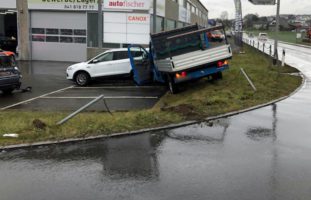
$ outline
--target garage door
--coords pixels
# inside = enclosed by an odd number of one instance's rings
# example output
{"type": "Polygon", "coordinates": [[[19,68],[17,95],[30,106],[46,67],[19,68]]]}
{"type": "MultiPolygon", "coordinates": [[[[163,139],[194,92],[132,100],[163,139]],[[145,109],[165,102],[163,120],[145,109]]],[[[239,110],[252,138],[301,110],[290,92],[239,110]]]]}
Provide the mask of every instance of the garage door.
{"type": "Polygon", "coordinates": [[[32,59],[35,60],[60,61],[74,61],[74,62],[86,60],[86,52],[87,46],[86,41],[86,37],[87,22],[86,13],[74,12],[51,12],[31,11],[31,32],[32,44],[31,48],[32,52],[32,59]]]}

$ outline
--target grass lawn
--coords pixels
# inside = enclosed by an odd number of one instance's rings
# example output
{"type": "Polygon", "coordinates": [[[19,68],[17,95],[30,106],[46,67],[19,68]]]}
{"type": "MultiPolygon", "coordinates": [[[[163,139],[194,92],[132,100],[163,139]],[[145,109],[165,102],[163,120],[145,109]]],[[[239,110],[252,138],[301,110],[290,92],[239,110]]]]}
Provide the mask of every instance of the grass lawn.
{"type": "MultiPolygon", "coordinates": [[[[51,140],[58,140],[68,138],[79,138],[102,134],[108,135],[112,133],[130,131],[150,127],[155,127],[185,121],[191,119],[201,119],[206,117],[246,108],[271,101],[289,94],[295,90],[301,83],[301,77],[288,75],[283,73],[277,73],[277,69],[270,66],[270,60],[264,55],[259,53],[253,48],[245,47],[246,54],[236,54],[230,62],[230,69],[223,73],[223,79],[218,81],[211,81],[207,79],[189,83],[183,87],[183,92],[175,95],[167,93],[160,100],[152,109],[127,112],[115,112],[112,116],[107,113],[103,112],[82,113],[62,126],[56,126],[55,123],[65,117],[69,113],[47,112],[49,113],[21,111],[6,111],[0,113],[0,146],[13,144],[51,140]],[[258,90],[254,92],[240,72],[241,66],[245,70],[253,81],[258,90]],[[46,124],[46,128],[40,129],[32,124],[36,118],[46,124]],[[3,138],[2,135],[6,133],[16,133],[20,134],[20,138],[3,138]]],[[[285,67],[279,70],[282,72],[296,72],[294,68],[285,67]]]]}

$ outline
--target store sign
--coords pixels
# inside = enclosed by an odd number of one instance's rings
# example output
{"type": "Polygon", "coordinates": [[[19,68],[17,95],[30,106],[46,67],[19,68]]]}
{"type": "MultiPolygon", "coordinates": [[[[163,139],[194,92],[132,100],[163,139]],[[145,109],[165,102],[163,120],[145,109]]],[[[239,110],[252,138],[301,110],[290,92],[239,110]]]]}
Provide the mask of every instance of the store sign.
{"type": "MultiPolygon", "coordinates": [[[[167,1],[163,0],[157,0],[157,9],[156,11],[158,16],[166,17],[165,16],[165,4],[166,6],[165,2],[167,1]]],[[[150,8],[150,14],[153,14],[153,3],[151,3],[150,8]]]]}
{"type": "Polygon", "coordinates": [[[104,0],[104,5],[103,3],[104,9],[109,9],[126,10],[149,10],[150,8],[151,0],[104,0]]]}
{"type": "Polygon", "coordinates": [[[105,12],[104,15],[104,24],[103,28],[104,36],[104,43],[113,43],[134,44],[149,44],[150,26],[150,15],[148,14],[131,13],[111,12],[105,12]]]}
{"type": "Polygon", "coordinates": [[[16,0],[0,0],[0,8],[3,9],[16,9],[16,0]]]}
{"type": "Polygon", "coordinates": [[[50,10],[98,10],[98,4],[97,0],[28,0],[28,8],[31,9],[50,10]]]}

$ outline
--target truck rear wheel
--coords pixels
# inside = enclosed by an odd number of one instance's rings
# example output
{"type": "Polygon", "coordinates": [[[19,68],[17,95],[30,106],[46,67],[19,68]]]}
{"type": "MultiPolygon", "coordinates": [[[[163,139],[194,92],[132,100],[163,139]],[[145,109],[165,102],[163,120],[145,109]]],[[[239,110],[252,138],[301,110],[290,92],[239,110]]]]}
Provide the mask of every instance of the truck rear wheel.
{"type": "Polygon", "coordinates": [[[223,72],[218,72],[214,74],[212,74],[212,79],[214,80],[218,80],[223,78],[222,73],[223,72]]]}
{"type": "Polygon", "coordinates": [[[178,88],[175,83],[172,77],[168,75],[168,87],[170,91],[172,94],[176,94],[178,92],[178,88]]]}

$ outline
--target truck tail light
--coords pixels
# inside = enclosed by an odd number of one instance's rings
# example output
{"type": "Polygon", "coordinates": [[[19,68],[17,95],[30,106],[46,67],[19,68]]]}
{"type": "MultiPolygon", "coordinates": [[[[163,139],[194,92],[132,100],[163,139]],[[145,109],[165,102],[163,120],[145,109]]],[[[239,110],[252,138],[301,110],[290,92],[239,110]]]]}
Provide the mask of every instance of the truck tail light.
{"type": "Polygon", "coordinates": [[[226,60],[224,61],[219,61],[217,64],[218,69],[219,68],[225,66],[223,65],[228,65],[228,61],[226,60]]]}
{"type": "Polygon", "coordinates": [[[176,73],[176,77],[177,79],[180,78],[184,78],[188,75],[187,74],[186,72],[182,72],[180,73],[176,73]]]}

